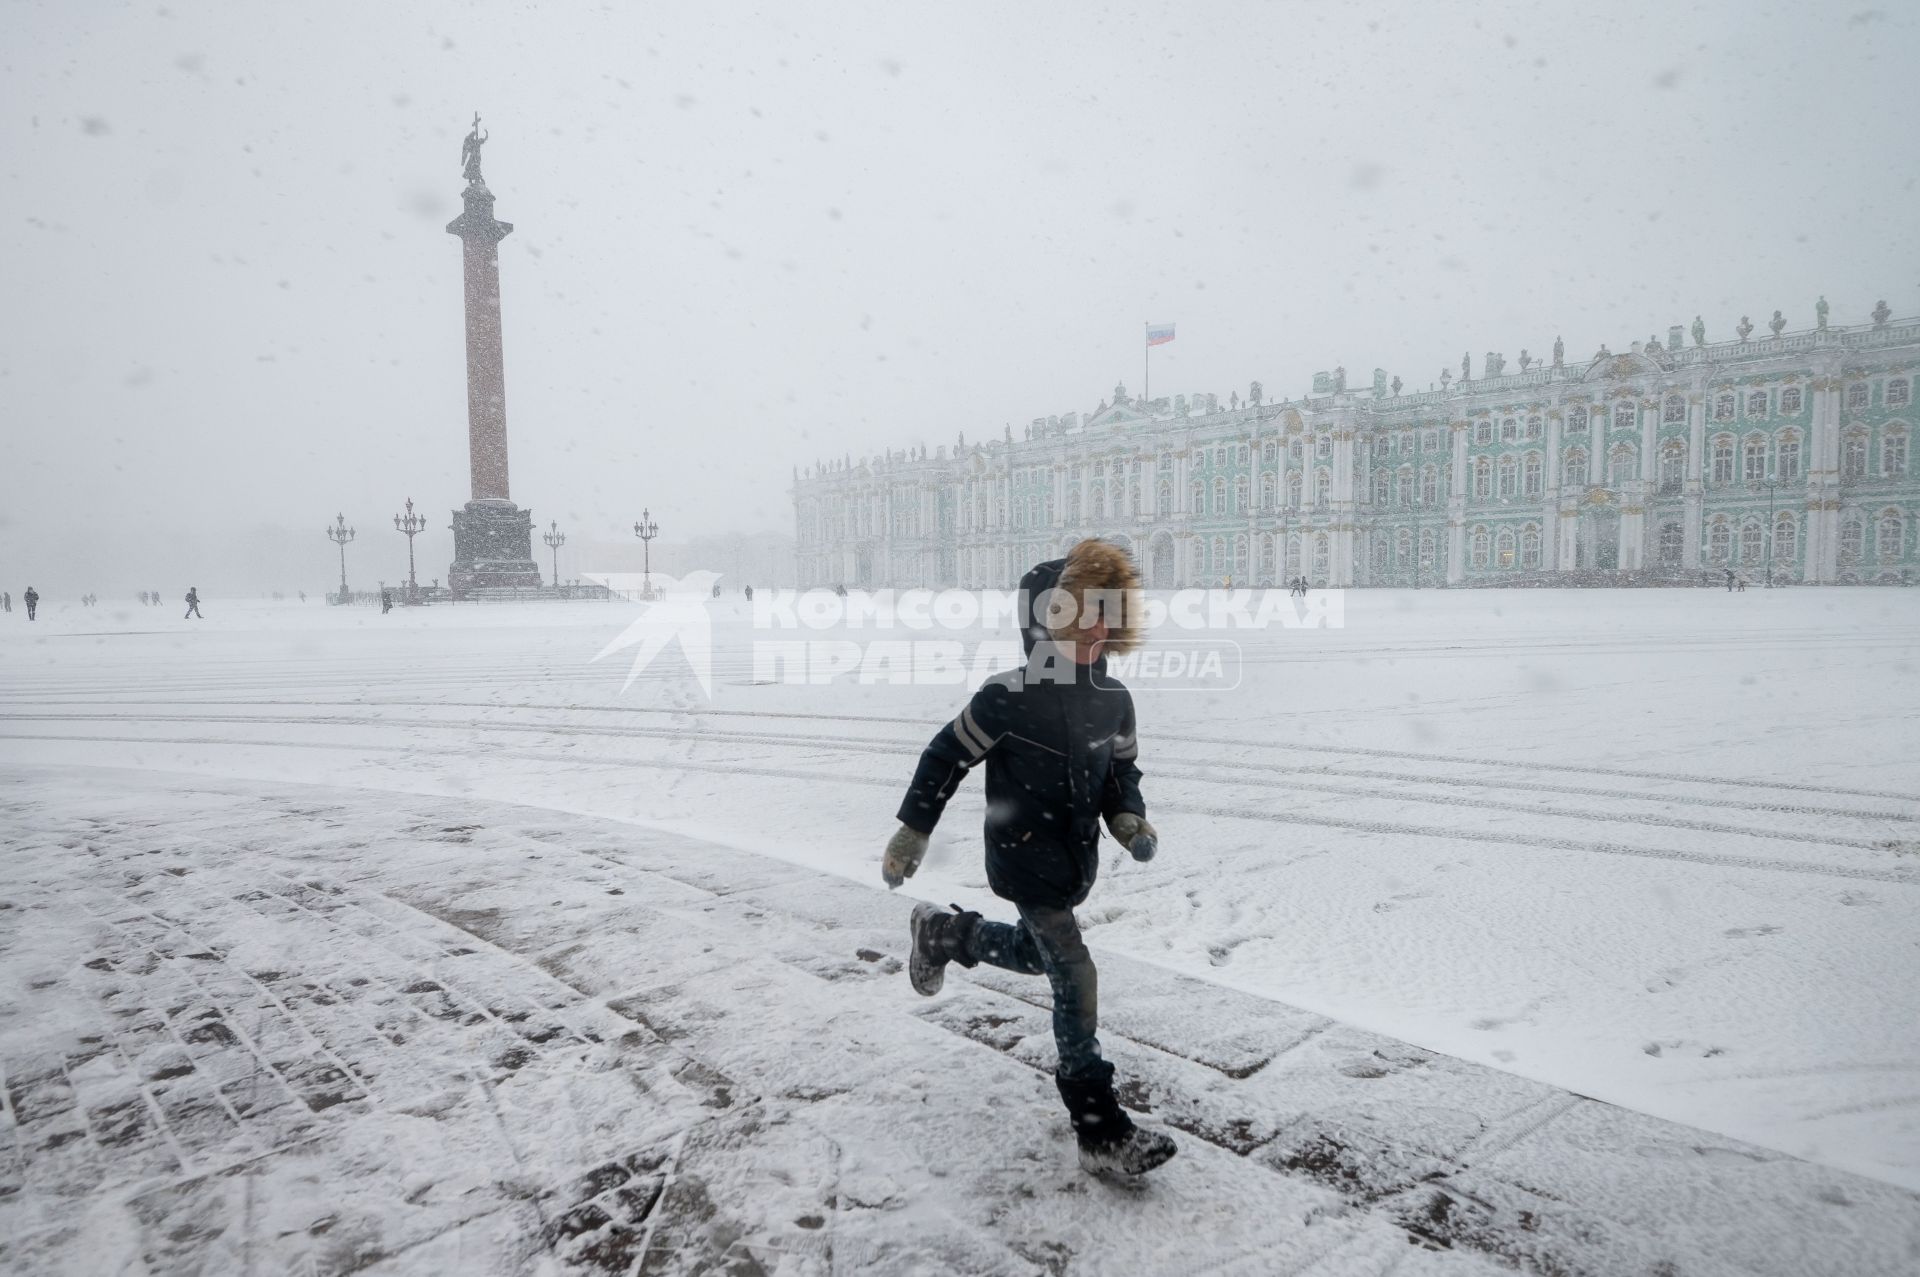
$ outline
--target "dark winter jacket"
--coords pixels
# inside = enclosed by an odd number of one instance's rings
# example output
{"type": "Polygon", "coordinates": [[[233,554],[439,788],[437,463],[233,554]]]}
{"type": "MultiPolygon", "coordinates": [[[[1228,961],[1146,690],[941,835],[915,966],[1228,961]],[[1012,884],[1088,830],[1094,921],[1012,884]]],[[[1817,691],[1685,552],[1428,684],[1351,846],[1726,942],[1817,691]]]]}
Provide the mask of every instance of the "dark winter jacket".
{"type": "Polygon", "coordinates": [[[1104,658],[1079,666],[1055,643],[1045,623],[1042,596],[1060,582],[1066,559],[1035,567],[1022,582],[1023,635],[1028,663],[988,679],[954,721],[942,728],[925,750],[897,816],[908,827],[930,834],[967,771],[984,760],[987,768],[986,862],[989,884],[997,895],[1014,902],[1064,908],[1084,902],[1097,876],[1101,819],[1126,811],[1144,816],[1132,699],[1124,687],[1106,674],[1104,658]]]}

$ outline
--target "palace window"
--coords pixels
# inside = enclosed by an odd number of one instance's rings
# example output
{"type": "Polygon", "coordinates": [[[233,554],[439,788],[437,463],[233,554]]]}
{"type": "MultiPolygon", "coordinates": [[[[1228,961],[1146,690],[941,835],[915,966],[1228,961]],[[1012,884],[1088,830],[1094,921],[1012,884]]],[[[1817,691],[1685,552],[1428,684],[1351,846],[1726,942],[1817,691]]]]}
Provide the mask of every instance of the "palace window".
{"type": "Polygon", "coordinates": [[[1893,408],[1906,406],[1910,400],[1910,382],[1905,379],[1892,379],[1886,383],[1884,395],[1885,406],[1893,408]]]}
{"type": "Polygon", "coordinates": [[[1289,536],[1287,544],[1287,561],[1286,572],[1291,573],[1301,570],[1298,566],[1302,560],[1304,542],[1300,533],[1294,533],[1289,536]]]}
{"type": "Polygon", "coordinates": [[[1509,569],[1515,566],[1516,558],[1516,541],[1513,529],[1502,527],[1496,537],[1496,561],[1499,568],[1509,569]]]}
{"type": "Polygon", "coordinates": [[[1324,580],[1328,572],[1329,558],[1329,536],[1323,532],[1315,534],[1313,549],[1313,573],[1316,579],[1324,580]]]}
{"type": "Polygon", "coordinates": [[[1899,511],[1890,509],[1883,512],[1878,521],[1876,552],[1879,559],[1883,564],[1890,563],[1898,559],[1902,551],[1904,540],[1904,521],[1899,511]]]}
{"type": "Polygon", "coordinates": [[[1250,463],[1250,449],[1248,445],[1243,444],[1238,446],[1237,452],[1239,464],[1244,467],[1250,463]]]}
{"type": "Polygon", "coordinates": [[[1402,528],[1397,531],[1396,542],[1396,556],[1398,564],[1402,566],[1410,566],[1412,561],[1413,540],[1411,529],[1402,528]]]}
{"type": "Polygon", "coordinates": [[[1234,570],[1236,574],[1243,576],[1247,573],[1249,560],[1249,537],[1244,533],[1236,536],[1234,550],[1234,570]]]}
{"type": "Polygon", "coordinates": [[[1714,410],[1714,420],[1719,421],[1731,421],[1734,417],[1735,400],[1733,394],[1721,394],[1715,397],[1714,410]]]}
{"type": "Polygon", "coordinates": [[[1896,427],[1887,430],[1882,443],[1882,473],[1884,478],[1897,479],[1905,477],[1907,469],[1908,438],[1905,430],[1896,427]]]}
{"type": "Polygon", "coordinates": [[[1526,425],[1525,438],[1529,441],[1537,441],[1543,438],[1544,428],[1542,419],[1538,416],[1529,417],[1526,425]]]}
{"type": "Polygon", "coordinates": [[[1518,442],[1520,435],[1520,427],[1516,418],[1505,418],[1501,426],[1501,439],[1503,443],[1509,443],[1518,442]]]}
{"type": "Polygon", "coordinates": [[[1659,490],[1664,495],[1675,495],[1681,493],[1684,483],[1686,460],[1685,446],[1676,440],[1665,445],[1660,453],[1659,490]]]}
{"type": "Polygon", "coordinates": [[[1413,502],[1414,490],[1415,486],[1413,469],[1410,465],[1401,467],[1398,478],[1398,504],[1403,507],[1410,507],[1413,502]]]}
{"type": "Polygon", "coordinates": [[[1247,475],[1241,474],[1235,479],[1234,502],[1234,510],[1237,514],[1247,509],[1249,504],[1250,481],[1247,475]]]}
{"type": "Polygon", "coordinates": [[[1489,458],[1483,456],[1476,459],[1473,472],[1474,484],[1473,493],[1476,499],[1487,499],[1491,497],[1492,477],[1492,466],[1489,458]]]}
{"type": "Polygon", "coordinates": [[[1796,415],[1802,411],[1803,397],[1802,390],[1798,387],[1789,387],[1781,390],[1780,405],[1780,414],[1785,415],[1796,415]]]}
{"type": "Polygon", "coordinates": [[[1412,431],[1406,431],[1399,434],[1397,446],[1400,453],[1405,454],[1413,451],[1415,443],[1415,437],[1412,431]]]}
{"type": "Polygon", "coordinates": [[[1271,585],[1276,572],[1277,536],[1265,536],[1260,539],[1262,584],[1271,585]]]}
{"type": "Polygon", "coordinates": [[[1384,458],[1389,454],[1390,442],[1388,436],[1382,435],[1375,439],[1374,452],[1376,457],[1384,458]]]}
{"type": "Polygon", "coordinates": [[[1777,445],[1777,478],[1782,482],[1794,480],[1800,477],[1801,445],[1798,434],[1793,431],[1786,431],[1781,437],[1777,445]]]}
{"type": "Polygon", "coordinates": [[[1870,386],[1863,382],[1849,384],[1846,390],[1846,407],[1851,410],[1864,410],[1870,405],[1870,386]]]}
{"type": "Polygon", "coordinates": [[[1631,403],[1624,402],[1616,405],[1613,410],[1613,429],[1618,430],[1631,430],[1636,427],[1637,415],[1637,408],[1631,403]]]}
{"type": "Polygon", "coordinates": [[[1270,472],[1262,475],[1261,486],[1261,508],[1269,512],[1275,508],[1276,484],[1275,476],[1270,472]]]}
{"type": "Polygon", "coordinates": [[[1211,565],[1214,572],[1223,573],[1229,570],[1227,559],[1227,544],[1225,538],[1216,536],[1212,542],[1212,556],[1211,565]]]}
{"type": "Polygon", "coordinates": [[[1715,436],[1712,442],[1712,457],[1711,480],[1716,485],[1723,485],[1733,482],[1734,474],[1734,441],[1731,435],[1715,436]]]}
{"type": "Polygon", "coordinates": [[[1432,505],[1438,502],[1439,474],[1437,466],[1430,464],[1422,471],[1421,486],[1421,502],[1425,505],[1432,505]]]}
{"type": "Polygon", "coordinates": [[[1521,567],[1530,569],[1539,567],[1541,562],[1541,534],[1537,525],[1527,523],[1521,532],[1521,567]]]}
{"type": "Polygon", "coordinates": [[[1746,482],[1753,483],[1764,481],[1766,477],[1767,443],[1765,437],[1756,435],[1750,437],[1745,441],[1743,453],[1743,477],[1746,482]]]}
{"type": "Polygon", "coordinates": [[[1493,439],[1493,426],[1490,419],[1482,419],[1475,424],[1474,433],[1474,441],[1476,445],[1486,445],[1491,443],[1493,439]]]}
{"type": "Polygon", "coordinates": [[[1610,482],[1612,487],[1618,488],[1634,480],[1637,476],[1637,450],[1630,445],[1622,444],[1613,449],[1610,459],[1610,482]]]}
{"type": "Polygon", "coordinates": [[[1793,515],[1782,513],[1775,522],[1773,555],[1776,560],[1784,560],[1791,564],[1797,557],[1797,524],[1793,515]]]}
{"type": "Polygon", "coordinates": [[[1768,395],[1766,391],[1755,391],[1748,394],[1746,404],[1746,414],[1748,418],[1763,418],[1767,415],[1768,395]]]}
{"type": "Polygon", "coordinates": [[[1091,516],[1095,521],[1104,520],[1106,513],[1105,491],[1103,486],[1096,485],[1091,492],[1091,516]]]}
{"type": "Polygon", "coordinates": [[[1293,439],[1289,445],[1289,454],[1292,462],[1297,466],[1303,461],[1304,454],[1303,441],[1299,439],[1293,439]]]}
{"type": "Polygon", "coordinates": [[[1070,490],[1067,496],[1067,521],[1069,525],[1078,525],[1081,521],[1082,508],[1080,494],[1077,490],[1070,490]]]}
{"type": "Polygon", "coordinates": [[[1225,478],[1221,477],[1214,480],[1213,487],[1213,502],[1212,513],[1218,515],[1227,511],[1227,487],[1225,478]]]}
{"type": "Polygon", "coordinates": [[[1471,568],[1484,570],[1489,566],[1490,556],[1490,539],[1488,531],[1483,527],[1477,527],[1472,531],[1470,543],[1471,568]]]}
{"type": "Polygon", "coordinates": [[[1315,475],[1316,504],[1325,504],[1330,500],[1331,486],[1331,471],[1324,468],[1318,468],[1315,475]]]}
{"type": "Polygon", "coordinates": [[[1332,441],[1330,436],[1326,434],[1319,434],[1316,439],[1316,457],[1323,460],[1331,458],[1332,448],[1332,441]]]}
{"type": "Polygon", "coordinates": [[[1680,523],[1668,522],[1661,525],[1659,532],[1658,547],[1659,560],[1664,564],[1676,565],[1681,562],[1684,550],[1684,533],[1680,523]]]}
{"type": "Polygon", "coordinates": [[[1665,399],[1663,409],[1663,421],[1667,424],[1684,424],[1686,420],[1686,404],[1684,398],[1678,395],[1670,395],[1665,399]]]}
{"type": "Polygon", "coordinates": [[[1200,481],[1194,481],[1190,487],[1188,513],[1195,515],[1205,514],[1205,487],[1200,481]]]}
{"type": "Polygon", "coordinates": [[[1158,469],[1163,474],[1170,474],[1174,469],[1174,459],[1171,453],[1163,453],[1159,456],[1158,469]]]}
{"type": "Polygon", "coordinates": [[[1277,451],[1276,444],[1272,441],[1266,441],[1262,448],[1263,464],[1272,465],[1277,461],[1277,451]]]}
{"type": "Polygon", "coordinates": [[[1867,471],[1868,437],[1864,431],[1857,431],[1848,435],[1843,442],[1842,459],[1842,478],[1844,482],[1854,482],[1865,479],[1867,471]]]}
{"type": "Polygon", "coordinates": [[[1389,471],[1382,469],[1375,472],[1373,479],[1373,500],[1375,504],[1384,506],[1390,502],[1390,496],[1391,476],[1389,471]]]}
{"type": "Polygon", "coordinates": [[[1436,534],[1432,529],[1423,529],[1420,534],[1420,566],[1430,570],[1435,564],[1436,534]]]}
{"type": "Polygon", "coordinates": [[[1424,451],[1436,451],[1438,447],[1438,437],[1437,432],[1429,431],[1422,435],[1422,447],[1424,451]]]}
{"type": "Polygon", "coordinates": [[[1752,564],[1761,561],[1764,551],[1764,527],[1758,519],[1751,519],[1742,525],[1740,540],[1741,546],[1741,561],[1746,564],[1752,564]]]}
{"type": "Polygon", "coordinates": [[[1297,507],[1301,506],[1302,490],[1302,482],[1301,471],[1297,469],[1289,470],[1286,478],[1287,498],[1288,506],[1297,507]]]}
{"type": "Polygon", "coordinates": [[[1570,488],[1584,486],[1587,464],[1587,454],[1578,448],[1568,451],[1563,463],[1563,485],[1570,488]]]}
{"type": "Polygon", "coordinates": [[[1502,499],[1509,499],[1518,495],[1518,465],[1515,458],[1511,455],[1500,458],[1498,473],[1499,494],[1502,499]]]}
{"type": "Polygon", "coordinates": [[[1161,514],[1170,513],[1172,509],[1172,487],[1170,482],[1162,479],[1156,490],[1156,512],[1161,514]]]}
{"type": "Polygon", "coordinates": [[[1726,563],[1729,558],[1731,542],[1731,531],[1726,519],[1722,516],[1714,519],[1710,526],[1708,540],[1710,561],[1717,563],[1726,563]]]}
{"type": "Polygon", "coordinates": [[[1845,563],[1857,563],[1861,557],[1863,545],[1863,526],[1859,514],[1849,514],[1842,522],[1840,531],[1839,554],[1840,560],[1845,563]]]}
{"type": "Polygon", "coordinates": [[[1582,431],[1586,430],[1588,426],[1588,413],[1585,407],[1575,407],[1568,410],[1567,423],[1569,432],[1582,431]]]}

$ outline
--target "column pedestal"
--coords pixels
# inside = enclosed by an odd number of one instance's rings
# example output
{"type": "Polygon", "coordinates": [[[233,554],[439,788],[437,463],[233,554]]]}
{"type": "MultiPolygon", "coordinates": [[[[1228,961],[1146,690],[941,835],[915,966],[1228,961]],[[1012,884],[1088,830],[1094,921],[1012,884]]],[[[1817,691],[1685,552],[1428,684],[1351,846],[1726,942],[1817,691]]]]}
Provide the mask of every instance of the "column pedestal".
{"type": "Polygon", "coordinates": [[[531,513],[504,499],[482,499],[468,502],[464,508],[452,511],[455,557],[449,569],[448,586],[456,595],[475,589],[498,588],[538,588],[541,584],[539,570],[531,551],[531,513]]]}

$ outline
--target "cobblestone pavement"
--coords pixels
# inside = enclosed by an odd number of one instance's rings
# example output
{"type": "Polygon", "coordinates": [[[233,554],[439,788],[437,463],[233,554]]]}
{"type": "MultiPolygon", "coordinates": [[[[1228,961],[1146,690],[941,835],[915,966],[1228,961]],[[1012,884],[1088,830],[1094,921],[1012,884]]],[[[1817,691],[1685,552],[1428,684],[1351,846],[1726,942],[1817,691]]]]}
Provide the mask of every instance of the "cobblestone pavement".
{"type": "Polygon", "coordinates": [[[590,818],[501,804],[148,773],[17,768],[0,771],[0,1269],[9,1272],[1195,1272],[1896,1273],[1920,1259],[1920,1203],[1909,1193],[1435,1055],[1272,1003],[1106,956],[1107,1040],[1133,1104],[1184,1135],[1182,1156],[1143,1187],[1125,1189],[1080,1175],[1052,1090],[1044,986],[980,968],[931,1003],[912,998],[899,971],[907,900],[737,851],[590,818]]]}

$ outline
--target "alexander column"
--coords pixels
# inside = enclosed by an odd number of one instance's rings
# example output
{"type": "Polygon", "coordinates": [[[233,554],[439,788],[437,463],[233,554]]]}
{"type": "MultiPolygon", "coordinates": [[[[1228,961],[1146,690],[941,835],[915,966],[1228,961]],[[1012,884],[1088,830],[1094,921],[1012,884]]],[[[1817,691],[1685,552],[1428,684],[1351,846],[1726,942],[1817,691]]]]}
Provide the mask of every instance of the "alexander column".
{"type": "Polygon", "coordinates": [[[493,217],[494,199],[481,174],[481,149],[485,141],[476,112],[473,128],[462,144],[464,212],[445,228],[463,241],[465,310],[468,383],[471,501],[452,514],[455,558],[449,569],[449,587],[455,594],[486,587],[539,587],[540,577],[531,553],[531,512],[516,508],[509,495],[499,277],[497,245],[513,228],[493,217]]]}

